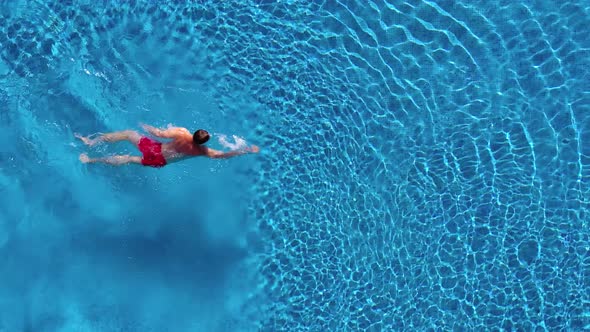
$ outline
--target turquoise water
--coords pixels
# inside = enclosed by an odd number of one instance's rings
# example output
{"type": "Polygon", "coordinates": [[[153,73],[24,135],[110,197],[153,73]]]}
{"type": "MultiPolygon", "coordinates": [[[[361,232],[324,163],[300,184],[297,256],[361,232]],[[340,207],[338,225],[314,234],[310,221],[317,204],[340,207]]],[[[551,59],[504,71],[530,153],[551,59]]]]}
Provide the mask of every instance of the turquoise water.
{"type": "Polygon", "coordinates": [[[0,331],[544,331],[578,331],[590,328],[590,231],[589,227],[590,135],[590,1],[509,1],[248,1],[0,1],[0,135],[4,143],[0,156],[0,331]],[[126,143],[86,149],[72,135],[77,132],[86,134],[138,127],[139,121],[161,126],[171,123],[194,129],[205,128],[213,134],[211,146],[220,148],[219,135],[237,135],[262,148],[261,153],[227,160],[195,159],[157,169],[132,166],[118,168],[79,164],[78,155],[86,151],[93,156],[137,152],[126,143]]]}

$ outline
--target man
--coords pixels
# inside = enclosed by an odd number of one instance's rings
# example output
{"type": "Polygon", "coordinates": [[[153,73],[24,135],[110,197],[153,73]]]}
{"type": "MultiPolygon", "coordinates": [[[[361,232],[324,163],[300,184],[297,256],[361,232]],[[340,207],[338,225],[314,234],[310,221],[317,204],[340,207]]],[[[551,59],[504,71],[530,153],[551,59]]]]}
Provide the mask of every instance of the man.
{"type": "Polygon", "coordinates": [[[133,130],[128,130],[104,134],[94,138],[85,137],[78,134],[74,134],[88,146],[92,146],[101,142],[115,142],[127,140],[137,146],[143,156],[121,155],[99,158],[91,158],[85,153],[81,154],[79,160],[84,163],[104,163],[118,166],[126,164],[141,164],[145,166],[158,167],[162,167],[170,163],[197,156],[206,156],[212,158],[227,158],[248,153],[259,153],[259,148],[255,145],[228,152],[224,152],[211,149],[203,145],[209,140],[210,136],[207,131],[200,129],[192,134],[185,128],[179,127],[170,127],[164,130],[153,127],[148,125],[142,124],[144,130],[154,136],[162,138],[171,139],[171,141],[164,143],[142,136],[137,132],[133,130]]]}

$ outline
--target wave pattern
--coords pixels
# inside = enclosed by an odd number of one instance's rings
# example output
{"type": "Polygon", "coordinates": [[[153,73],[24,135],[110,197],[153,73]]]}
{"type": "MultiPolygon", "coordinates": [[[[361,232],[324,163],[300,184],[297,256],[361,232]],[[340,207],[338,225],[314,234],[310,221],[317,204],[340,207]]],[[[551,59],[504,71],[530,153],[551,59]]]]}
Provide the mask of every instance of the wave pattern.
{"type": "Polygon", "coordinates": [[[129,40],[160,45],[161,57],[178,57],[180,62],[207,61],[206,69],[192,77],[208,83],[221,109],[231,107],[228,95],[243,88],[266,109],[248,115],[264,148],[250,217],[256,221],[258,242],[250,266],[263,274],[260,291],[253,294],[247,319],[258,322],[251,329],[296,331],[423,330],[430,328],[454,330],[507,329],[583,329],[590,325],[590,231],[588,223],[590,167],[590,96],[587,88],[590,72],[589,7],[573,1],[554,6],[544,1],[321,1],[201,1],[188,4],[128,1],[121,6],[97,5],[78,17],[61,2],[41,7],[48,12],[40,22],[19,23],[3,17],[2,57],[12,73],[31,79],[65,62],[65,54],[86,55],[91,63],[98,53],[123,51],[125,39],[106,39],[113,30],[127,31],[129,40]],[[17,41],[35,28],[45,32],[33,45],[17,41]]]}
{"type": "MultiPolygon", "coordinates": [[[[588,156],[583,143],[588,134],[588,100],[583,78],[588,76],[588,41],[574,27],[588,17],[586,9],[569,3],[554,11],[538,3],[462,4],[420,1],[401,3],[327,1],[301,15],[292,14],[281,29],[299,37],[298,51],[282,50],[290,55],[284,62],[281,77],[274,77],[275,91],[286,91],[269,103],[280,115],[281,127],[273,125],[268,142],[273,152],[259,184],[262,195],[257,217],[271,242],[265,262],[269,291],[276,296],[274,313],[264,324],[286,330],[400,330],[430,327],[473,330],[498,326],[508,329],[557,328],[582,328],[588,324],[587,280],[588,230],[588,156]],[[308,22],[302,27],[291,22],[308,22]]],[[[270,56],[262,44],[258,46],[264,56],[270,56]]]]}

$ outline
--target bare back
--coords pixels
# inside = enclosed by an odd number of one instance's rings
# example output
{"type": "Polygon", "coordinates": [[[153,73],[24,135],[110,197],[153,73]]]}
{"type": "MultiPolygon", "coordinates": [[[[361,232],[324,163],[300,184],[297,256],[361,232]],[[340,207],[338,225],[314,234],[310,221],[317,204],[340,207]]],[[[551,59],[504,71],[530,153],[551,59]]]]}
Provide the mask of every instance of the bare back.
{"type": "Polygon", "coordinates": [[[172,162],[177,160],[184,159],[189,157],[205,155],[207,154],[207,147],[203,146],[195,145],[192,140],[192,136],[189,134],[176,137],[172,141],[168,142],[162,144],[162,153],[166,159],[172,162]]]}

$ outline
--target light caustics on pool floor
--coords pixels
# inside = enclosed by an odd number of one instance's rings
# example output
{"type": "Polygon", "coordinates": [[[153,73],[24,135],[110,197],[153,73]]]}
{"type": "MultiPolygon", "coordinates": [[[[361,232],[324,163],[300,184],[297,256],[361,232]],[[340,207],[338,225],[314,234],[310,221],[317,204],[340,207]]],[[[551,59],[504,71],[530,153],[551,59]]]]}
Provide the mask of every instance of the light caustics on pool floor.
{"type": "Polygon", "coordinates": [[[68,45],[67,52],[89,52],[100,45],[91,32],[124,29],[135,42],[162,42],[176,50],[182,43],[188,56],[206,50],[211,68],[227,68],[220,77],[205,76],[201,79],[218,82],[218,103],[237,86],[244,86],[264,108],[252,116],[259,122],[257,132],[269,153],[261,155],[264,164],[256,185],[257,197],[251,211],[261,238],[252,267],[262,271],[260,296],[254,296],[247,317],[263,330],[421,330],[430,329],[477,330],[495,327],[508,329],[580,329],[590,325],[588,195],[590,102],[586,89],[589,72],[588,8],[573,1],[557,5],[540,2],[432,1],[328,1],[316,2],[212,1],[187,4],[129,3],[125,6],[74,12],[60,4],[47,5],[56,15],[43,21],[44,26],[3,20],[2,57],[16,75],[33,78],[54,64],[61,47],[68,45]]]}

